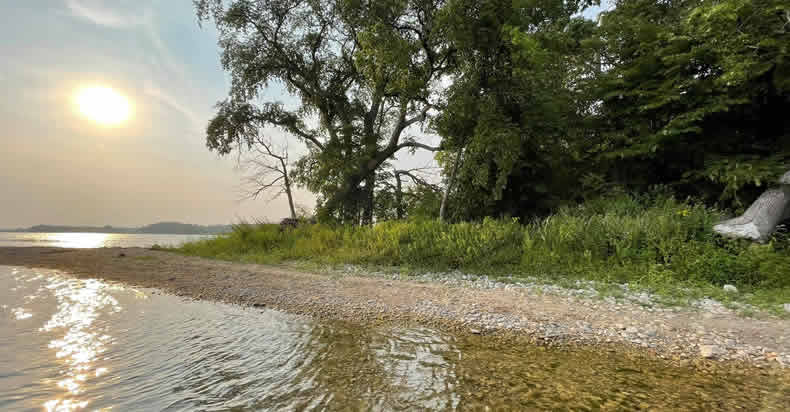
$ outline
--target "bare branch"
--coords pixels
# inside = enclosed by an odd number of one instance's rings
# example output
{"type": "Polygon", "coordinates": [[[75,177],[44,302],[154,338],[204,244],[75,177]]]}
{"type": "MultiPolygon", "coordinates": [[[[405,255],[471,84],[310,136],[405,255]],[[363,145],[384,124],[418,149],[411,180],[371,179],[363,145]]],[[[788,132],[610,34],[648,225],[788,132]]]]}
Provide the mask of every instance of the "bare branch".
{"type": "Polygon", "coordinates": [[[259,146],[265,150],[265,154],[273,158],[277,159],[281,161],[287,158],[287,151],[282,155],[275,154],[272,150],[272,145],[271,141],[267,142],[258,136],[255,140],[256,140],[259,146]]]}
{"type": "Polygon", "coordinates": [[[277,183],[285,177],[281,175],[272,180],[268,182],[257,179],[252,179],[249,183],[253,183],[257,186],[254,190],[250,191],[247,197],[253,199],[259,197],[261,193],[262,193],[274,187],[279,187],[277,183]]]}
{"type": "Polygon", "coordinates": [[[425,121],[427,118],[427,111],[429,110],[429,106],[423,109],[423,110],[420,114],[410,119],[404,121],[403,125],[403,129],[404,129],[416,123],[425,121]]]}
{"type": "Polygon", "coordinates": [[[414,174],[408,170],[396,170],[394,173],[401,176],[406,176],[410,178],[415,184],[422,186],[428,187],[434,190],[438,191],[439,189],[438,185],[430,183],[426,181],[422,178],[414,174]]]}
{"type": "Polygon", "coordinates": [[[272,142],[256,135],[253,140],[254,144],[250,151],[256,155],[249,155],[240,162],[239,167],[251,172],[242,179],[246,187],[245,199],[256,199],[266,192],[271,193],[270,202],[283,194],[287,194],[291,217],[295,216],[291,189],[292,185],[288,175],[288,152],[287,145],[283,148],[277,149],[272,142]]]}
{"type": "Polygon", "coordinates": [[[432,146],[414,141],[408,141],[400,144],[397,147],[398,150],[405,148],[421,149],[430,151],[434,152],[442,150],[442,146],[432,146]]]}

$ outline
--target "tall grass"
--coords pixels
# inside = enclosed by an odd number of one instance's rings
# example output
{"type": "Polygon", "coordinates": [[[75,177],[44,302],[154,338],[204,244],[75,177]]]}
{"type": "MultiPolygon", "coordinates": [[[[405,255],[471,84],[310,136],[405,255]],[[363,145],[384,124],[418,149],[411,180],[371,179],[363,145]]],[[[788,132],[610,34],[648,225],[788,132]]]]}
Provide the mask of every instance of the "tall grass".
{"type": "Polygon", "coordinates": [[[779,299],[790,298],[790,248],[782,235],[765,245],[722,238],[712,233],[711,226],[722,218],[719,211],[697,204],[677,200],[670,196],[620,197],[596,200],[573,208],[566,208],[547,218],[523,224],[515,220],[486,219],[481,222],[448,224],[432,220],[387,221],[370,227],[333,227],[317,224],[281,231],[278,225],[256,224],[239,224],[232,233],[213,239],[188,243],[179,249],[183,253],[206,257],[262,263],[276,263],[295,260],[334,264],[339,263],[382,265],[431,270],[454,269],[483,274],[510,274],[515,277],[539,277],[547,279],[584,279],[640,285],[658,291],[675,290],[681,285],[695,285],[712,288],[730,283],[745,291],[774,294],[779,299]]]}

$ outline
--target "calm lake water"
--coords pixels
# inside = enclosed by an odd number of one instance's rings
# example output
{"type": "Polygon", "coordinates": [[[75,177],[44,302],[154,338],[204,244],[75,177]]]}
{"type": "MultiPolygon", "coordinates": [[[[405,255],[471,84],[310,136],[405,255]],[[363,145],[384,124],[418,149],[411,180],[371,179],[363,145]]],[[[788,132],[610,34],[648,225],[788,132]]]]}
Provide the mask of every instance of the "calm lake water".
{"type": "Polygon", "coordinates": [[[180,235],[158,234],[122,234],[100,233],[30,233],[0,232],[0,247],[7,246],[21,247],[36,246],[73,248],[120,247],[149,247],[155,244],[162,246],[177,246],[185,242],[211,237],[211,235],[180,235]]]}
{"type": "Polygon", "coordinates": [[[544,409],[663,410],[784,410],[790,403],[790,384],[786,378],[756,374],[702,373],[652,360],[632,360],[600,348],[595,351],[557,350],[527,345],[503,344],[487,337],[450,335],[425,328],[365,328],[337,323],[322,323],[274,311],[187,300],[149,290],[137,290],[97,280],[78,280],[55,271],[0,266],[0,411],[37,410],[61,411],[86,410],[148,411],[167,410],[526,410],[544,409]]]}

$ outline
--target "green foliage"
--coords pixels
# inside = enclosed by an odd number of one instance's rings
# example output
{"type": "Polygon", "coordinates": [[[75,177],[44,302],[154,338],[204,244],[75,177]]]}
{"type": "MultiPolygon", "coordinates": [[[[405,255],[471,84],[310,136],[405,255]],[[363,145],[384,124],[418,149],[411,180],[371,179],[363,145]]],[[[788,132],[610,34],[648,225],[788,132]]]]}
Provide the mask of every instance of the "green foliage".
{"type": "Polygon", "coordinates": [[[441,193],[428,187],[422,186],[416,186],[412,188],[409,188],[405,196],[406,210],[406,216],[420,218],[438,218],[441,201],[441,193]]]}
{"type": "Polygon", "coordinates": [[[758,187],[774,180],[786,170],[790,161],[790,137],[786,113],[790,111],[790,6],[784,0],[671,0],[619,0],[614,9],[603,14],[596,41],[600,46],[596,55],[604,70],[590,82],[590,90],[602,103],[596,114],[598,134],[593,146],[603,165],[607,165],[610,178],[640,191],[655,183],[670,184],[680,193],[702,196],[709,202],[717,201],[726,206],[741,207],[759,193],[758,187]]]}
{"type": "Polygon", "coordinates": [[[427,181],[419,175],[420,168],[412,170],[394,170],[376,174],[377,186],[375,201],[375,217],[380,221],[399,219],[410,217],[438,217],[441,200],[441,192],[439,187],[427,181]]]}
{"type": "Polygon", "coordinates": [[[524,242],[523,267],[527,272],[555,276],[585,277],[621,283],[626,282],[653,287],[664,287],[673,282],[688,285],[716,285],[732,284],[744,289],[757,288],[780,289],[790,287],[790,255],[777,244],[754,245],[747,241],[723,239],[713,233],[710,227],[721,219],[721,215],[714,210],[699,204],[692,204],[662,195],[657,197],[640,198],[623,196],[612,199],[603,199],[573,208],[565,208],[547,219],[533,223],[527,228],[524,242]]]}
{"type": "Polygon", "coordinates": [[[445,185],[452,179],[448,216],[454,221],[515,216],[523,219],[550,215],[561,207],[615,192],[645,192],[655,185],[666,185],[681,197],[694,196],[713,206],[741,210],[790,165],[790,34],[790,7],[787,0],[616,0],[597,22],[581,17],[581,12],[597,0],[379,0],[318,0],[307,2],[288,0],[195,0],[200,21],[214,20],[218,30],[223,65],[231,80],[230,92],[207,127],[207,147],[221,154],[248,149],[265,127],[277,127],[308,146],[308,151],[292,168],[293,181],[318,195],[317,215],[325,222],[368,223],[412,215],[435,215],[436,191],[408,194],[408,190],[393,190],[385,171],[402,150],[443,150],[435,157],[444,169],[445,185]],[[282,84],[299,103],[294,108],[260,94],[270,83],[282,84]],[[425,125],[443,138],[438,148],[418,143],[409,127],[425,125]]]}
{"type": "Polygon", "coordinates": [[[591,103],[580,90],[569,87],[590,74],[584,59],[585,50],[580,43],[594,31],[595,23],[574,16],[591,2],[569,1],[561,2],[545,0],[521,1],[490,0],[478,1],[457,0],[449,2],[447,7],[455,20],[448,33],[451,44],[458,49],[458,77],[446,92],[447,104],[435,123],[448,148],[465,148],[453,196],[452,215],[457,219],[479,219],[485,216],[516,216],[524,218],[545,213],[579,196],[573,188],[584,166],[578,143],[585,133],[583,114],[591,103]]]}
{"type": "Polygon", "coordinates": [[[481,269],[493,265],[517,265],[521,256],[518,245],[523,237],[523,227],[515,221],[502,221],[487,219],[480,223],[447,224],[425,218],[399,221],[388,221],[372,226],[355,226],[303,225],[294,229],[280,230],[279,225],[267,224],[252,225],[248,224],[238,225],[232,233],[220,237],[185,244],[179,249],[184,253],[197,256],[268,263],[276,263],[287,260],[312,260],[325,263],[363,263],[444,268],[472,267],[481,269]]]}
{"type": "Polygon", "coordinates": [[[487,218],[482,221],[450,224],[431,219],[415,219],[383,222],[372,226],[355,227],[347,226],[307,225],[283,231],[276,225],[239,225],[231,234],[183,245],[179,251],[191,255],[263,263],[276,263],[294,260],[333,264],[362,264],[405,267],[418,270],[435,269],[459,269],[472,272],[496,275],[510,274],[516,277],[538,277],[558,282],[564,279],[589,279],[612,283],[627,283],[661,293],[676,293],[686,287],[716,292],[725,284],[733,284],[743,291],[773,299],[786,299],[790,294],[790,252],[785,231],[780,231],[769,244],[756,245],[746,241],[723,239],[712,233],[711,226],[722,218],[719,212],[704,205],[680,201],[661,192],[646,196],[619,196],[594,200],[575,207],[566,207],[548,217],[523,224],[516,219],[498,220],[487,218]]]}
{"type": "Polygon", "coordinates": [[[403,134],[410,127],[424,122],[436,99],[435,83],[451,68],[454,50],[446,46],[445,26],[439,23],[442,2],[379,0],[372,2],[352,0],[317,0],[308,2],[289,0],[194,0],[200,22],[214,20],[219,36],[222,66],[229,73],[230,87],[228,98],[217,104],[217,112],[206,129],[206,145],[221,155],[249,149],[267,128],[278,128],[307,146],[309,152],[294,164],[292,180],[319,195],[319,215],[327,220],[371,223],[373,219],[375,176],[386,162],[402,150],[435,149],[416,141],[412,134],[403,134]],[[287,105],[262,92],[273,83],[282,85],[298,104],[287,105]]]}

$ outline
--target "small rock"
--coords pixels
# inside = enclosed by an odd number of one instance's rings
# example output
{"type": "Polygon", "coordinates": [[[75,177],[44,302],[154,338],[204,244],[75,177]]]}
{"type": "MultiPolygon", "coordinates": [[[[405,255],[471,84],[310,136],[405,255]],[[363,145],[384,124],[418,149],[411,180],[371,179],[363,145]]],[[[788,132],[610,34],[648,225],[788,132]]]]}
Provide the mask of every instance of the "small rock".
{"type": "Polygon", "coordinates": [[[699,348],[701,357],[710,359],[714,359],[724,354],[724,352],[719,346],[715,345],[701,345],[699,348]]]}
{"type": "Polygon", "coordinates": [[[125,253],[120,253],[119,252],[118,257],[124,257],[126,256],[125,253]]]}
{"type": "Polygon", "coordinates": [[[635,327],[631,326],[625,329],[626,334],[627,333],[630,334],[634,334],[638,333],[638,329],[635,327]]]}
{"type": "Polygon", "coordinates": [[[790,313],[790,303],[785,303],[783,306],[785,311],[789,313],[790,313]]]}
{"type": "Polygon", "coordinates": [[[470,329],[469,332],[473,334],[480,334],[481,332],[480,330],[476,329],[470,329]]]}
{"type": "Polygon", "coordinates": [[[723,290],[726,292],[731,293],[737,293],[738,291],[736,287],[733,285],[727,284],[723,286],[723,290]]]}

